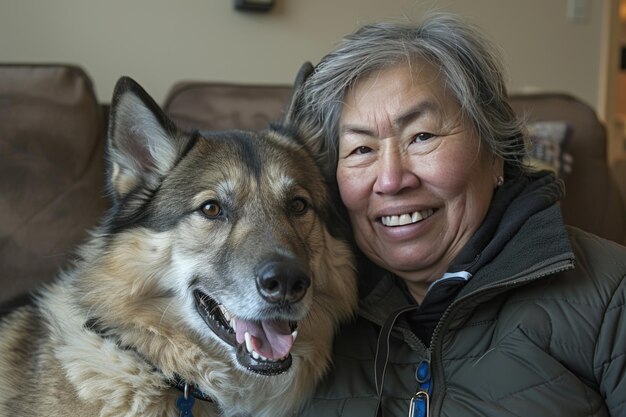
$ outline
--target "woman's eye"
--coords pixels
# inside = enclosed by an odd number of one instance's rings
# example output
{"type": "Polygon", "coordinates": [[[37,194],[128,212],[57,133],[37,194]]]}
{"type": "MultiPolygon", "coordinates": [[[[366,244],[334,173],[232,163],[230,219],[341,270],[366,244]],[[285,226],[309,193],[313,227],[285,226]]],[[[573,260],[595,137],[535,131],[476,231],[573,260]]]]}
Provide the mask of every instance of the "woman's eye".
{"type": "Polygon", "coordinates": [[[209,218],[215,218],[222,214],[222,209],[218,202],[212,201],[207,201],[202,205],[201,210],[204,215],[209,218]]]}
{"type": "Polygon", "coordinates": [[[359,155],[366,154],[372,152],[372,149],[366,146],[359,146],[351,153],[359,155]]]}
{"type": "Polygon", "coordinates": [[[431,133],[424,132],[420,132],[414,136],[414,141],[417,142],[421,142],[426,141],[434,137],[435,137],[435,135],[431,133]]]}
{"type": "Polygon", "coordinates": [[[302,215],[305,214],[308,209],[309,206],[307,201],[302,198],[298,197],[295,198],[290,201],[290,211],[294,214],[298,215],[302,215]]]}

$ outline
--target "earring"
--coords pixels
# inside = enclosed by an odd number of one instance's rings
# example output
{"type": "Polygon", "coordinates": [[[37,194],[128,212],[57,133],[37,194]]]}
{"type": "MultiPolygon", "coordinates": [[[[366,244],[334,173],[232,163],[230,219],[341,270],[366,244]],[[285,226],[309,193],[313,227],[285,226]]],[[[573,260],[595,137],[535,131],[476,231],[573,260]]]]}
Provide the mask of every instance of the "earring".
{"type": "Polygon", "coordinates": [[[498,175],[497,180],[496,186],[499,187],[503,185],[504,184],[504,180],[503,176],[499,176],[498,175]]]}

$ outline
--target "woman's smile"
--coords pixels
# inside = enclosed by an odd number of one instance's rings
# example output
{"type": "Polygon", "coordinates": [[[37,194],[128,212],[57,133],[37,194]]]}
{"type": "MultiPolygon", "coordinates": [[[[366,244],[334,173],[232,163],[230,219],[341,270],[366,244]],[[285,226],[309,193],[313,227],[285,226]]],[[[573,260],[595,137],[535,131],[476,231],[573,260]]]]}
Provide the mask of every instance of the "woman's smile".
{"type": "Polygon", "coordinates": [[[379,219],[383,225],[389,227],[393,227],[409,225],[414,224],[423,220],[429,217],[434,213],[434,209],[428,209],[419,211],[421,210],[414,211],[410,213],[406,213],[399,215],[395,215],[383,216],[379,219]]]}

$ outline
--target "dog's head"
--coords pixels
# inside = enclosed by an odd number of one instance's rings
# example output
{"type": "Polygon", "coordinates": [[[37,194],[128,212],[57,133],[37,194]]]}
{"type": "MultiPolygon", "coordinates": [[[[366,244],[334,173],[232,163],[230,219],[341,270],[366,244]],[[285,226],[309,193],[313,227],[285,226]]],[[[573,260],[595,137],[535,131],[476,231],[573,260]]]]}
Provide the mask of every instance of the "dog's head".
{"type": "Polygon", "coordinates": [[[348,246],[333,234],[335,221],[328,187],[322,175],[313,150],[297,137],[296,129],[285,125],[258,132],[234,131],[190,133],[179,130],[140,86],[129,78],[123,78],[117,83],[111,107],[108,149],[110,189],[114,204],[102,229],[101,259],[97,261],[108,286],[100,284],[102,294],[93,296],[108,311],[99,313],[110,318],[108,324],[122,318],[136,329],[148,329],[174,341],[182,333],[191,333],[203,349],[215,351],[237,364],[242,371],[265,375],[282,374],[293,365],[294,342],[298,334],[310,341],[320,336],[312,333],[317,325],[327,334],[340,320],[349,316],[355,306],[356,296],[348,246]]]}

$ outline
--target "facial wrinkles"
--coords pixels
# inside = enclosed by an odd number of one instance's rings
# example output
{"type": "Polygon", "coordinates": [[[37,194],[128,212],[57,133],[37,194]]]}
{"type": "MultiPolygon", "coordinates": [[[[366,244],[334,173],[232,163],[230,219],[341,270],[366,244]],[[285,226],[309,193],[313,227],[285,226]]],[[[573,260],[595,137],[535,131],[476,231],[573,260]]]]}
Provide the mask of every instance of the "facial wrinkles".
{"type": "MultiPolygon", "coordinates": [[[[394,125],[391,113],[387,107],[380,102],[373,108],[368,106],[364,109],[358,105],[350,107],[351,118],[345,122],[340,135],[344,138],[348,138],[356,141],[360,137],[380,140],[395,136],[397,132],[394,125]]],[[[360,95],[359,100],[366,99],[365,95],[360,95]]]]}

